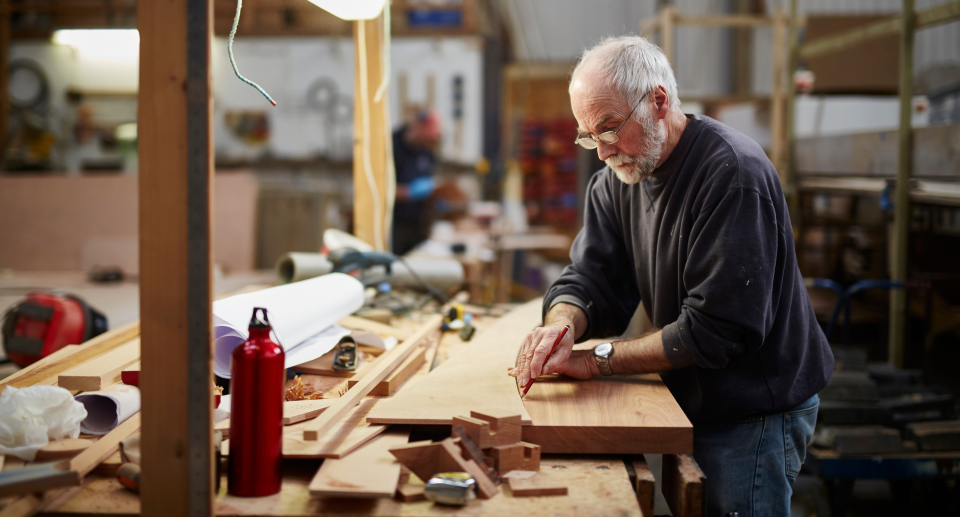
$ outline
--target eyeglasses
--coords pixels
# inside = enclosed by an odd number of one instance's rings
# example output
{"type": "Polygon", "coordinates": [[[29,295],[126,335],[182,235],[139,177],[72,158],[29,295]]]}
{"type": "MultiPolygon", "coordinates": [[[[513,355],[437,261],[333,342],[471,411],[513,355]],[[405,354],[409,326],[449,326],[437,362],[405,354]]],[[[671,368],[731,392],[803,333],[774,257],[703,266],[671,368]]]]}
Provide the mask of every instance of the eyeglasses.
{"type": "Polygon", "coordinates": [[[600,134],[594,137],[589,134],[578,135],[574,142],[587,150],[597,149],[598,145],[597,140],[605,144],[610,145],[617,143],[619,139],[618,133],[633,114],[638,106],[653,90],[651,90],[644,94],[628,115],[620,126],[614,131],[608,131],[600,134]]]}

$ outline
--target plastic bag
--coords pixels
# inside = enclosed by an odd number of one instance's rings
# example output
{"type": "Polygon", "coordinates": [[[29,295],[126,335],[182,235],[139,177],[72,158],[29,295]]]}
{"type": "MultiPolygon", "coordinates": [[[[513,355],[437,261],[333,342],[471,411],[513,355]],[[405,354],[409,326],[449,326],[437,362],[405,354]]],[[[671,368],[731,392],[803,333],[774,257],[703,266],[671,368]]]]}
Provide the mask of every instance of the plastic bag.
{"type": "Polygon", "coordinates": [[[68,390],[56,386],[39,385],[20,389],[7,386],[0,396],[0,454],[16,456],[27,461],[33,461],[38,450],[46,446],[50,441],[67,437],[76,438],[80,435],[80,423],[87,417],[87,412],[83,405],[75,400],[68,390]]]}

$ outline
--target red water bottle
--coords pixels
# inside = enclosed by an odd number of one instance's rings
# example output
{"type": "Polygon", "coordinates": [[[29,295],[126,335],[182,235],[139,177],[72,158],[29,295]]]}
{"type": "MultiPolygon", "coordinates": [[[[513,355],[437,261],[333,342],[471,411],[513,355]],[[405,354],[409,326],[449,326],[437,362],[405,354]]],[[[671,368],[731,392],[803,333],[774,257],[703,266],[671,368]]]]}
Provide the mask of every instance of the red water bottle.
{"type": "Polygon", "coordinates": [[[228,470],[228,490],[231,495],[246,497],[256,497],[274,494],[280,491],[281,485],[282,420],[285,377],[285,355],[281,346],[270,339],[271,328],[265,308],[255,308],[249,326],[249,338],[232,352],[231,379],[231,403],[228,470]]]}

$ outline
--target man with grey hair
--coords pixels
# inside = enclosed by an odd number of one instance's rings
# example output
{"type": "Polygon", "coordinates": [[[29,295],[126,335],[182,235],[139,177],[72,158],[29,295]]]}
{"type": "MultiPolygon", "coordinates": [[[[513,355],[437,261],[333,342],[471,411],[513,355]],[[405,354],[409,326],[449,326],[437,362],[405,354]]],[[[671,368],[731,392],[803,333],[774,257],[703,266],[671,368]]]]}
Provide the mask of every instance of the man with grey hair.
{"type": "Polygon", "coordinates": [[[586,51],[573,73],[569,90],[572,108],[579,126],[576,144],[596,151],[608,166],[594,174],[587,187],[583,227],[571,249],[572,262],[544,297],[544,324],[527,335],[513,371],[521,386],[540,375],[557,372],[583,380],[599,375],[658,372],[694,425],[694,457],[706,474],[707,515],[789,515],[792,484],[798,474],[815,426],[819,392],[828,382],[835,361],[814,314],[797,265],[791,223],[777,172],[756,142],[708,117],[686,115],[680,110],[676,82],[669,64],[659,48],[640,37],[611,38],[586,51]],[[591,350],[573,351],[573,342],[622,334],[641,301],[656,331],[643,336],[600,344],[591,350]],[[565,326],[569,328],[552,357],[548,354],[565,326]]]}

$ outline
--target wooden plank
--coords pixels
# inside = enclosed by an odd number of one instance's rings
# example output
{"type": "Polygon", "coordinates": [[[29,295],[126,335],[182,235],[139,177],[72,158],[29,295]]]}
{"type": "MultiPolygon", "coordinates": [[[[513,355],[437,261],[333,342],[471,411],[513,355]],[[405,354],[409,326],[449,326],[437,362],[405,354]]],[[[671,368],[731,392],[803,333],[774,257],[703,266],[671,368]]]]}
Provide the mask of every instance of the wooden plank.
{"type": "Polygon", "coordinates": [[[88,391],[98,391],[120,381],[121,373],[125,368],[140,360],[140,339],[135,339],[98,357],[95,361],[91,361],[71,369],[59,375],[58,380],[58,386],[69,390],[88,391]]]}
{"type": "Polygon", "coordinates": [[[93,440],[77,438],[77,439],[66,438],[52,441],[38,451],[33,461],[39,463],[59,460],[72,458],[91,446],[94,442],[93,440]]]}
{"type": "Polygon", "coordinates": [[[212,0],[172,0],[164,2],[138,2],[136,19],[140,37],[138,110],[140,303],[142,351],[141,389],[143,418],[141,495],[144,516],[213,515],[213,463],[212,326],[212,265],[210,245],[213,165],[210,57],[212,34],[212,0]]]}
{"type": "MultiPolygon", "coordinates": [[[[376,385],[370,392],[369,395],[386,397],[392,395],[394,391],[423,365],[426,359],[428,348],[424,346],[420,346],[392,372],[383,380],[376,385]]],[[[371,362],[368,367],[362,369],[352,378],[348,382],[348,388],[351,388],[359,382],[358,378],[362,378],[366,373],[376,366],[371,362]]]]}
{"type": "Polygon", "coordinates": [[[137,337],[140,332],[140,325],[137,321],[107,332],[84,343],[79,347],[63,354],[57,359],[29,369],[27,373],[19,372],[9,377],[0,383],[0,392],[8,385],[20,388],[33,385],[97,357],[106,352],[137,337]]]}
{"type": "Polygon", "coordinates": [[[423,424],[450,425],[454,417],[468,415],[472,412],[502,411],[520,415],[524,426],[533,422],[521,401],[515,379],[507,375],[507,370],[515,365],[516,357],[524,336],[540,321],[541,301],[533,300],[506,315],[474,338],[472,342],[421,379],[384,401],[370,416],[370,422],[384,424],[423,424]]]}
{"type": "Polygon", "coordinates": [[[661,8],[660,19],[661,48],[668,61],[670,62],[671,66],[675,66],[676,60],[674,52],[674,22],[676,15],[676,9],[668,5],[661,8]]]}
{"type": "MultiPolygon", "coordinates": [[[[553,376],[541,377],[531,388],[523,402],[533,421],[532,425],[523,427],[523,441],[541,445],[543,453],[599,454],[693,453],[693,426],[657,374],[624,376],[596,377],[586,382],[553,376]]],[[[576,348],[590,348],[592,344],[581,344],[576,348]]]]}
{"type": "Polygon", "coordinates": [[[354,235],[381,251],[386,250],[392,217],[388,210],[393,204],[390,191],[394,183],[391,137],[386,93],[378,102],[375,97],[382,80],[383,73],[381,47],[382,16],[372,20],[358,20],[354,22],[355,68],[353,177],[354,181],[354,235]]]}
{"type": "Polygon", "coordinates": [[[407,339],[411,335],[413,331],[405,328],[400,328],[364,318],[355,316],[347,316],[340,320],[338,324],[350,330],[359,330],[371,332],[383,336],[392,336],[402,341],[407,339]]]}
{"type": "Polygon", "coordinates": [[[655,478],[648,465],[644,457],[641,456],[630,460],[635,473],[636,479],[634,487],[643,517],[654,517],[655,483],[655,478]]]}
{"type": "Polygon", "coordinates": [[[531,497],[568,495],[568,487],[557,479],[554,470],[544,470],[529,478],[509,478],[509,484],[511,491],[512,497],[531,497]]]}
{"type": "Polygon", "coordinates": [[[342,458],[386,430],[387,426],[369,424],[366,417],[376,406],[378,399],[367,399],[348,413],[337,425],[318,440],[313,441],[303,440],[303,430],[308,422],[294,424],[284,429],[282,451],[284,458],[342,458]]]}
{"type": "Polygon", "coordinates": [[[81,346],[75,344],[73,345],[67,345],[47,356],[40,359],[32,364],[21,369],[2,380],[3,385],[7,385],[17,380],[22,378],[41,367],[45,367],[51,364],[67,358],[75,353],[81,346]]]}
{"type": "Polygon", "coordinates": [[[341,459],[326,459],[309,485],[310,494],[319,497],[336,497],[369,498],[392,497],[397,489],[401,466],[389,452],[389,448],[407,443],[410,433],[410,427],[390,429],[366,444],[348,456],[341,459]]]}
{"type": "Polygon", "coordinates": [[[34,515],[40,508],[43,503],[41,498],[34,494],[27,494],[11,502],[0,511],[0,517],[28,517],[34,515]]]}
{"type": "Polygon", "coordinates": [[[786,77],[786,29],[787,21],[782,9],[778,7],[775,11],[773,18],[773,43],[772,48],[773,56],[772,70],[771,117],[770,121],[771,131],[770,157],[773,164],[781,176],[781,183],[783,183],[784,165],[785,131],[785,92],[784,81],[786,77]]]}
{"type": "Polygon", "coordinates": [[[93,445],[83,451],[69,462],[69,469],[75,472],[82,478],[88,474],[101,463],[118,451],[120,442],[139,430],[141,426],[141,413],[137,412],[101,438],[93,445]]]}
{"type": "MultiPolygon", "coordinates": [[[[283,419],[282,422],[285,427],[314,418],[323,412],[328,407],[332,404],[335,399],[320,399],[316,400],[288,401],[284,403],[283,419]]],[[[224,439],[229,438],[230,430],[230,418],[217,422],[214,426],[214,430],[220,430],[224,439]]]]}
{"type": "Polygon", "coordinates": [[[704,494],[703,485],[705,477],[692,456],[684,455],[664,454],[662,462],[662,492],[673,515],[677,517],[699,517],[703,515],[704,494]]]}
{"type": "Polygon", "coordinates": [[[330,429],[353,407],[381,381],[411,354],[415,351],[421,341],[440,326],[442,322],[442,315],[433,315],[409,338],[391,350],[382,355],[382,359],[376,367],[365,375],[363,379],[345,394],[334,402],[324,413],[314,420],[310,421],[304,431],[304,440],[317,440],[322,434],[330,429]]]}

